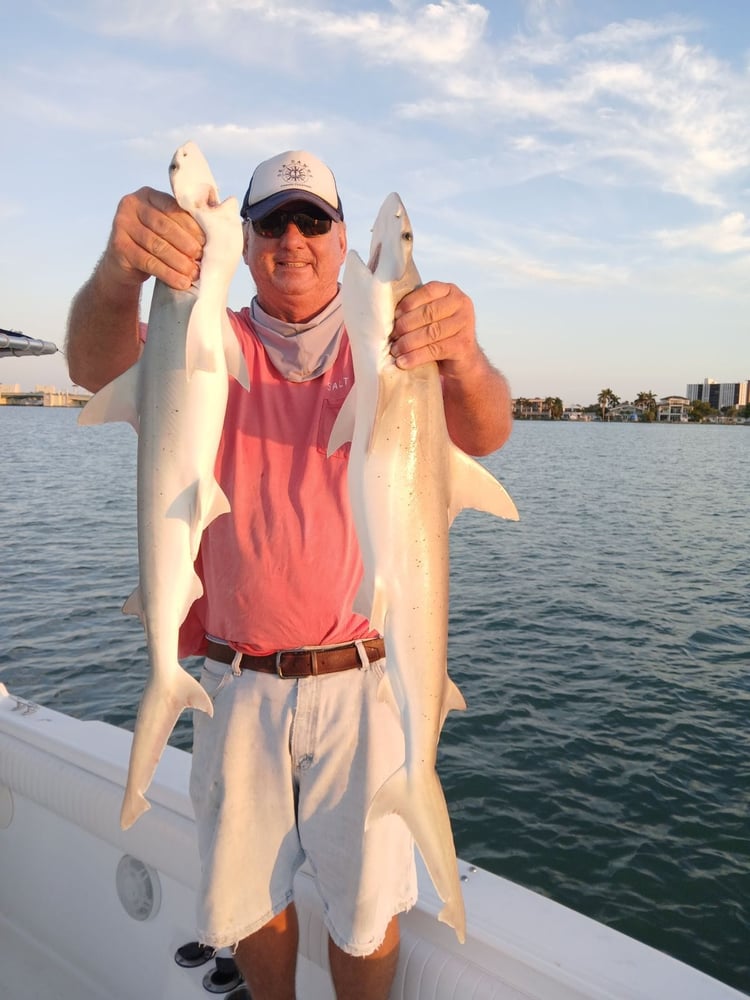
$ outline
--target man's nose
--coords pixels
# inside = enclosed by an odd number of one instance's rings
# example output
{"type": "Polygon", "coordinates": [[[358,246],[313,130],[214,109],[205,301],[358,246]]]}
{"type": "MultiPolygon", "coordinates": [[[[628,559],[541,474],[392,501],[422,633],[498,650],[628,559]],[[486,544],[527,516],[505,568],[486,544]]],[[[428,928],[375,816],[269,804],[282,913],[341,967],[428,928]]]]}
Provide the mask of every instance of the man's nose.
{"type": "Polygon", "coordinates": [[[304,241],[304,237],[300,230],[294,221],[290,218],[284,231],[279,238],[281,242],[297,242],[304,241]]]}

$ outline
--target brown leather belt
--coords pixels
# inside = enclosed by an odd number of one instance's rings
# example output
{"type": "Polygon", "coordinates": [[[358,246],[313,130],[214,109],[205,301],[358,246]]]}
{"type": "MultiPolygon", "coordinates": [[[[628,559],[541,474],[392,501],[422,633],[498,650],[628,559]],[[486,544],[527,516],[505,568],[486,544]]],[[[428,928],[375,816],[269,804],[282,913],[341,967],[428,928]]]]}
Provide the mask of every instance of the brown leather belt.
{"type": "MultiPolygon", "coordinates": [[[[301,678],[338,672],[362,666],[357,646],[362,645],[370,663],[382,658],[385,654],[384,642],[383,638],[372,638],[341,646],[326,647],[298,650],[287,650],[265,655],[242,654],[239,664],[240,668],[278,675],[283,678],[301,678]]],[[[207,640],[207,657],[223,663],[231,664],[236,654],[235,650],[225,643],[207,640]]]]}

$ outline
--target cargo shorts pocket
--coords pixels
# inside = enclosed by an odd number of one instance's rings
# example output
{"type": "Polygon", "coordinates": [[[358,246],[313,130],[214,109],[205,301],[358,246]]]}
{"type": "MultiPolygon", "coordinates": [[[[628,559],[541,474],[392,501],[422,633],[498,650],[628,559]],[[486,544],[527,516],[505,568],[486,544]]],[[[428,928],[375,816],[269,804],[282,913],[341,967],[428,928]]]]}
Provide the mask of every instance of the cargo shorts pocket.
{"type": "Polygon", "coordinates": [[[233,679],[234,675],[230,665],[221,664],[215,661],[205,660],[200,677],[200,682],[210,699],[214,702],[219,693],[229,685],[233,679]]]}

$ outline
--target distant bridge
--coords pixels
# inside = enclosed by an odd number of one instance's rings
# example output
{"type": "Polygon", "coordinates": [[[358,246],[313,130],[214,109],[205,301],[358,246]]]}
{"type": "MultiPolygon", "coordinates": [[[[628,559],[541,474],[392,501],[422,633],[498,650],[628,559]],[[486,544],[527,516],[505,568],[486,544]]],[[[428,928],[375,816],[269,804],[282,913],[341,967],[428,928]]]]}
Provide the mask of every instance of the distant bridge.
{"type": "Polygon", "coordinates": [[[63,407],[82,407],[91,397],[90,393],[71,391],[61,391],[51,387],[32,391],[0,389],[0,405],[63,407]]]}

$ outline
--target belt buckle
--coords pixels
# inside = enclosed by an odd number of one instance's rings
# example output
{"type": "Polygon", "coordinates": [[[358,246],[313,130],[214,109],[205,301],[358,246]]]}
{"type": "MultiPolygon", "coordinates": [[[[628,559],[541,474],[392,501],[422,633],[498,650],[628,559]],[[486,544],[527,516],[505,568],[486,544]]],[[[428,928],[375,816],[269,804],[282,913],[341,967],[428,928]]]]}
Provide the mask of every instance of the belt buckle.
{"type": "Polygon", "coordinates": [[[283,672],[281,660],[282,656],[288,653],[292,654],[303,653],[308,654],[311,659],[310,674],[314,676],[318,674],[317,649],[310,649],[300,648],[298,649],[277,651],[275,655],[276,661],[276,672],[279,677],[285,679],[297,679],[307,675],[298,673],[288,675],[283,672]]]}
{"type": "Polygon", "coordinates": [[[284,678],[285,676],[282,670],[281,663],[281,658],[285,651],[284,650],[280,650],[275,653],[276,659],[276,673],[280,678],[284,678]]]}

